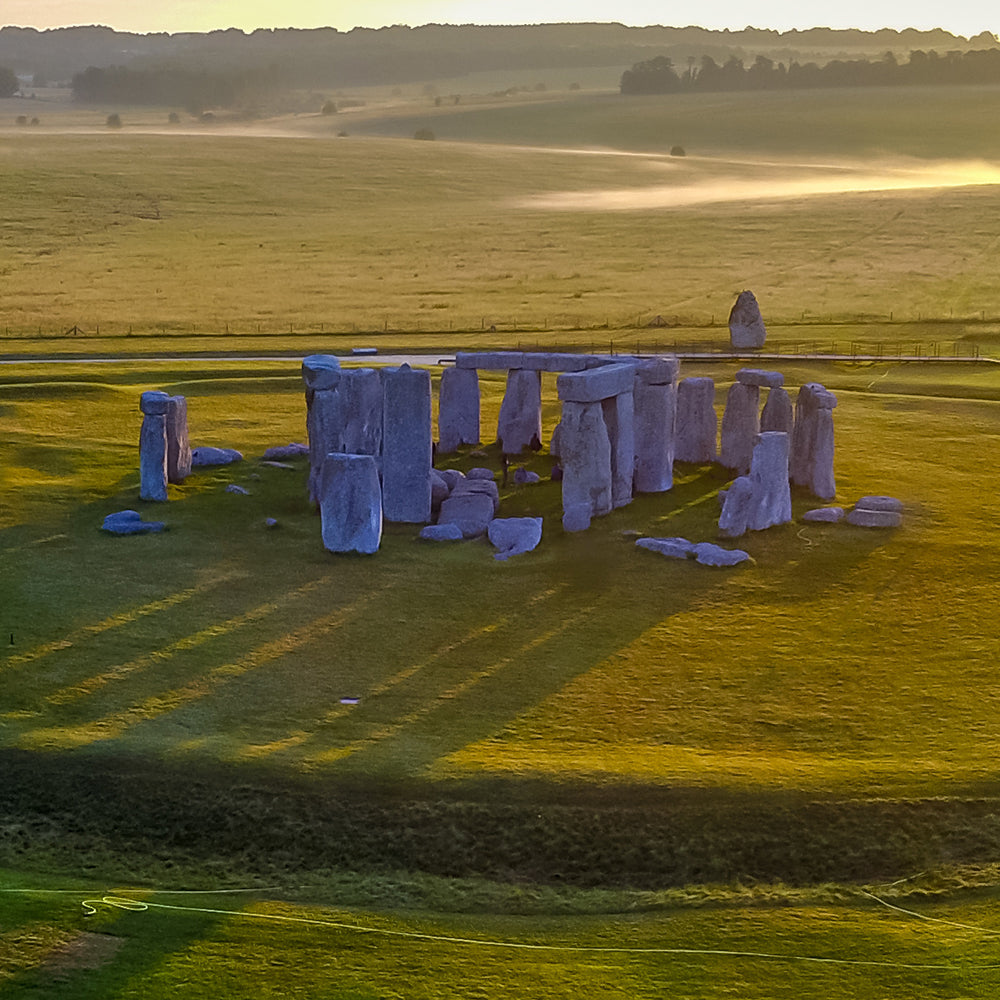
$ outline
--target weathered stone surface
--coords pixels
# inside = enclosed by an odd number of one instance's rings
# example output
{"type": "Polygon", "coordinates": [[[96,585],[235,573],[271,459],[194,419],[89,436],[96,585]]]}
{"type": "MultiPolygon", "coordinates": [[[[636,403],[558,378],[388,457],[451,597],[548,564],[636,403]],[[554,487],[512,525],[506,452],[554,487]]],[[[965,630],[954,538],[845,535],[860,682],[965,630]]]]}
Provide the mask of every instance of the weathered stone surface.
{"type": "Polygon", "coordinates": [[[476,445],[480,440],[480,407],[481,403],[478,370],[451,366],[442,371],[439,390],[438,429],[438,450],[442,455],[454,452],[460,445],[467,444],[476,445]]]}
{"type": "Polygon", "coordinates": [[[249,496],[249,490],[237,484],[228,484],[225,488],[224,492],[237,495],[245,496],[249,496]]]}
{"type": "Polygon", "coordinates": [[[206,467],[227,465],[243,460],[243,454],[236,449],[201,446],[192,450],[192,467],[206,467]]]}
{"type": "Polygon", "coordinates": [[[693,557],[695,547],[693,543],[683,538],[677,537],[654,538],[650,537],[638,538],[635,543],[637,547],[649,550],[671,558],[686,559],[693,557]]]}
{"type": "Polygon", "coordinates": [[[590,518],[608,513],[612,508],[612,470],[611,445],[601,403],[564,402],[562,408],[562,428],[560,442],[561,462],[563,470],[562,491],[564,515],[563,525],[566,530],[581,530],[589,526],[590,518]]]}
{"type": "Polygon", "coordinates": [[[541,517],[523,517],[517,518],[494,519],[488,526],[488,539],[498,550],[493,557],[498,560],[505,560],[509,557],[529,552],[536,548],[541,539],[543,522],[541,517]]]}
{"type": "Polygon", "coordinates": [[[762,319],[758,303],[753,293],[747,290],[740,292],[729,316],[729,325],[731,346],[738,349],[758,349],[764,347],[766,336],[766,329],[762,319]]]}
{"type": "Polygon", "coordinates": [[[743,368],[736,372],[736,381],[749,385],[772,388],[782,386],[784,382],[784,375],[779,372],[753,368],[743,368]]]}
{"type": "Polygon", "coordinates": [[[636,457],[636,444],[634,428],[634,394],[630,391],[603,400],[601,404],[611,450],[612,504],[616,509],[632,502],[636,457]]]}
{"type": "Polygon", "coordinates": [[[495,509],[490,495],[478,493],[468,493],[458,494],[454,492],[442,504],[438,519],[438,525],[456,524],[465,538],[478,537],[486,533],[489,523],[494,519],[495,509]]]}
{"type": "Polygon", "coordinates": [[[380,457],[382,444],[383,394],[379,371],[369,368],[343,370],[338,392],[341,398],[342,432],[339,451],[349,454],[362,454],[380,457]]]}
{"type": "Polygon", "coordinates": [[[518,369],[523,367],[523,352],[457,352],[456,357],[456,367],[462,368],[488,370],[503,370],[518,369]]]}
{"type": "Polygon", "coordinates": [[[590,356],[570,353],[523,353],[521,367],[528,370],[550,372],[574,372],[586,370],[590,356]]]}
{"type": "Polygon", "coordinates": [[[139,449],[140,483],[140,498],[144,500],[162,502],[167,500],[167,451],[166,418],[165,413],[146,413],[143,418],[140,434],[139,449]]]}
{"type": "MultiPolygon", "coordinates": [[[[676,388],[672,382],[648,382],[640,377],[636,379],[634,395],[635,427],[635,452],[634,491],[645,493],[663,492],[671,489],[673,484],[673,465],[675,454],[675,431],[677,404],[676,388]]],[[[712,449],[714,458],[714,416],[713,412],[712,449]]]]}
{"type": "Polygon", "coordinates": [[[647,385],[675,385],[679,374],[680,366],[679,360],[672,356],[660,356],[638,362],[635,374],[636,382],[647,385]]]}
{"type": "Polygon", "coordinates": [[[694,378],[682,379],[677,388],[677,404],[675,424],[674,453],[675,460],[696,463],[714,462],[716,458],[718,422],[714,407],[715,385],[711,378],[704,377],[694,378]]]}
{"type": "Polygon", "coordinates": [[[748,525],[751,530],[759,531],[780,524],[787,523],[792,520],[792,512],[788,468],[789,464],[789,437],[787,433],[778,431],[768,431],[760,434],[754,448],[750,472],[753,494],[753,503],[748,525]]]}
{"type": "Polygon", "coordinates": [[[166,416],[167,468],[168,483],[181,483],[192,471],[192,456],[188,431],[187,406],[185,396],[178,395],[169,397],[166,416]]]}
{"type": "Polygon", "coordinates": [[[438,509],[443,501],[447,498],[451,491],[447,481],[438,470],[432,468],[430,473],[431,485],[432,511],[438,509]]]}
{"type": "Polygon", "coordinates": [[[902,525],[902,515],[899,511],[866,509],[855,507],[847,516],[846,520],[850,525],[875,528],[894,528],[902,525]]]}
{"type": "Polygon", "coordinates": [[[263,460],[270,461],[286,461],[290,459],[306,456],[310,453],[308,445],[299,443],[291,443],[287,445],[269,447],[262,456],[263,460]]]}
{"type": "Polygon", "coordinates": [[[133,510],[122,510],[106,516],[102,524],[101,530],[111,534],[120,535],[130,535],[162,532],[166,526],[164,522],[146,522],[142,520],[140,513],[133,510]]]}
{"type": "Polygon", "coordinates": [[[694,557],[698,563],[708,566],[719,567],[726,567],[733,566],[751,559],[747,552],[740,550],[728,550],[711,543],[698,543],[694,548],[694,557]]]}
{"type": "Polygon", "coordinates": [[[527,469],[522,466],[515,469],[513,476],[513,481],[519,485],[523,485],[534,484],[540,482],[541,478],[538,473],[527,469]]]}
{"type": "Polygon", "coordinates": [[[508,374],[505,394],[499,412],[497,436],[504,454],[515,455],[528,448],[538,449],[541,443],[541,383],[539,372],[513,368],[508,374]]]}
{"type": "Polygon", "coordinates": [[[371,555],[379,550],[382,531],[382,501],[377,467],[374,456],[331,453],[323,460],[320,480],[320,505],[322,538],[325,549],[332,552],[357,552],[371,555]]]}
{"type": "Polygon", "coordinates": [[[878,511],[892,511],[902,513],[904,506],[902,502],[898,499],[893,497],[881,495],[870,495],[860,498],[855,505],[855,509],[862,509],[878,511]]]}
{"type": "Polygon", "coordinates": [[[345,418],[343,398],[338,389],[326,389],[313,392],[311,404],[307,410],[307,429],[309,441],[310,461],[310,470],[308,480],[308,491],[310,499],[314,502],[319,501],[319,486],[323,463],[328,454],[344,452],[343,441],[345,418]]]}
{"type": "Polygon", "coordinates": [[[563,402],[588,403],[597,402],[627,392],[632,392],[635,378],[636,363],[616,363],[604,365],[585,371],[560,374],[557,380],[558,399],[563,402]]]}
{"type": "Polygon", "coordinates": [[[465,478],[455,486],[450,495],[455,497],[471,495],[481,495],[489,497],[495,513],[499,508],[499,488],[494,479],[473,479],[465,478]]]}
{"type": "Polygon", "coordinates": [[[313,392],[337,389],[341,375],[340,363],[337,357],[332,355],[317,354],[309,356],[303,359],[301,369],[306,389],[313,392]]]}
{"type": "Polygon", "coordinates": [[[451,523],[441,524],[427,525],[420,530],[419,536],[421,539],[438,542],[445,541],[461,541],[464,537],[461,528],[458,524],[451,523]]]}
{"type": "Polygon", "coordinates": [[[495,476],[493,470],[485,467],[472,467],[466,474],[465,478],[472,480],[486,480],[495,481],[495,476]]]}
{"type": "Polygon", "coordinates": [[[404,366],[382,369],[384,399],[383,420],[383,512],[386,519],[393,522],[424,523],[431,519],[431,495],[430,472],[432,464],[431,380],[429,371],[404,366]]]}
{"type": "Polygon", "coordinates": [[[721,435],[720,461],[723,466],[743,474],[749,471],[753,449],[759,430],[759,387],[736,382],[730,387],[722,420],[721,435]]]}
{"type": "Polygon", "coordinates": [[[832,411],[836,404],[836,397],[818,383],[807,383],[801,387],[796,401],[790,458],[790,475],[792,482],[807,488],[816,496],[822,499],[832,499],[835,495],[835,480],[833,471],[834,449],[834,433],[832,411]]]}
{"type": "Polygon", "coordinates": [[[453,469],[443,469],[441,470],[436,470],[448,486],[449,490],[453,490],[458,484],[458,483],[466,478],[464,474],[459,470],[453,469]]]}
{"type": "Polygon", "coordinates": [[[142,413],[146,415],[155,415],[164,416],[168,413],[170,397],[167,393],[160,391],[145,391],[140,396],[139,408],[142,413]]]}
{"type": "Polygon", "coordinates": [[[838,506],[830,506],[807,511],[802,516],[801,520],[809,522],[826,523],[837,523],[843,519],[845,512],[843,508],[838,506]]]}
{"type": "Polygon", "coordinates": [[[557,458],[559,457],[561,427],[561,423],[557,423],[553,430],[549,445],[549,452],[552,457],[557,458]]]}
{"type": "Polygon", "coordinates": [[[794,412],[792,403],[787,390],[779,386],[769,390],[767,398],[760,419],[760,428],[762,432],[778,431],[792,435],[794,424],[794,412]]]}
{"type": "Polygon", "coordinates": [[[750,476],[741,476],[734,480],[726,492],[718,524],[720,537],[735,538],[742,536],[749,528],[754,505],[754,496],[753,483],[750,476]]]}

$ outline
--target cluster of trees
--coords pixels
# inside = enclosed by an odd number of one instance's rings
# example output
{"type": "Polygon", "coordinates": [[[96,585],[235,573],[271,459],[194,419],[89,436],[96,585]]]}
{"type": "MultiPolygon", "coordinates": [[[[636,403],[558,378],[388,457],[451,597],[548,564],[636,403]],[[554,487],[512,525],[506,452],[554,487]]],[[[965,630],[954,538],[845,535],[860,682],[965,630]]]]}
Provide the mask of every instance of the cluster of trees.
{"type": "Polygon", "coordinates": [[[742,60],[733,56],[720,65],[711,56],[703,56],[699,62],[691,58],[686,69],[679,73],[670,57],[660,56],[636,64],[621,76],[620,89],[622,94],[660,94],[678,91],[728,91],[825,87],[1000,83],[1000,49],[993,48],[940,54],[935,51],[912,50],[908,62],[900,63],[889,51],[879,60],[832,60],[823,65],[776,62],[760,54],[749,67],[742,60]]]}
{"type": "Polygon", "coordinates": [[[0,98],[5,98],[14,96],[19,91],[19,81],[17,75],[8,67],[4,66],[0,66],[0,98]]]}
{"type": "Polygon", "coordinates": [[[119,66],[103,68],[90,67],[72,78],[73,99],[85,103],[109,103],[178,106],[197,114],[206,107],[231,107],[251,104],[273,90],[279,82],[272,70],[247,70],[236,72],[210,72],[173,68],[135,69],[119,66]]]}

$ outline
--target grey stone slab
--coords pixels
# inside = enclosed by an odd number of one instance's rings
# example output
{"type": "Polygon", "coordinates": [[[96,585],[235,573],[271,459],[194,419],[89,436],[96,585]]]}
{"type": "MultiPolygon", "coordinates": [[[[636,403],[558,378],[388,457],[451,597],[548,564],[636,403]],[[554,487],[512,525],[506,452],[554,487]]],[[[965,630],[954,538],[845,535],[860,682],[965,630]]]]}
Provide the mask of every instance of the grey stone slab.
{"type": "Polygon", "coordinates": [[[856,507],[848,513],[846,519],[848,524],[869,528],[895,528],[902,525],[902,515],[899,511],[885,510],[860,509],[856,507]]]}
{"type": "Polygon", "coordinates": [[[636,444],[634,422],[634,392],[624,392],[604,400],[601,403],[611,451],[612,493],[612,504],[616,509],[632,502],[636,459],[636,444]]]}
{"type": "Polygon", "coordinates": [[[729,389],[721,427],[721,444],[719,460],[723,466],[744,475],[749,471],[754,444],[760,429],[759,422],[759,387],[736,382],[729,389]]]}
{"type": "Polygon", "coordinates": [[[523,368],[523,352],[457,352],[456,357],[456,367],[461,368],[498,371],[523,368]]]}
{"type": "Polygon", "coordinates": [[[564,402],[562,408],[560,451],[563,472],[562,493],[564,514],[563,525],[566,530],[581,530],[589,526],[590,518],[608,513],[612,508],[612,467],[611,444],[601,402],[564,402]]]}
{"type": "Polygon", "coordinates": [[[452,469],[436,470],[442,478],[447,483],[449,490],[453,490],[458,484],[458,483],[466,478],[464,474],[460,470],[452,469]]]}
{"type": "Polygon", "coordinates": [[[637,361],[635,376],[637,383],[648,385],[675,385],[679,376],[680,362],[675,356],[659,356],[646,360],[637,361]]]}
{"type": "Polygon", "coordinates": [[[541,444],[541,387],[540,374],[536,371],[513,369],[508,372],[506,389],[499,413],[497,435],[503,454],[516,455],[526,449],[539,449],[541,444]]]}
{"type": "Polygon", "coordinates": [[[754,506],[754,495],[753,482],[749,476],[741,476],[734,480],[725,494],[718,524],[720,537],[733,538],[741,537],[749,528],[754,506]]]}
{"type": "Polygon", "coordinates": [[[490,469],[486,467],[473,467],[466,473],[465,478],[472,480],[486,480],[495,481],[495,473],[490,469]]]}
{"type": "Polygon", "coordinates": [[[561,430],[561,424],[557,423],[553,430],[549,444],[549,454],[554,458],[558,458],[560,445],[559,442],[561,430]]]}
{"type": "Polygon", "coordinates": [[[845,515],[844,508],[837,506],[826,507],[813,509],[806,512],[802,515],[801,520],[808,522],[821,523],[837,523],[843,519],[845,515]]]}
{"type": "Polygon", "coordinates": [[[300,443],[291,443],[287,445],[270,447],[263,453],[262,459],[270,461],[284,461],[309,455],[309,449],[308,445],[300,443]]]}
{"type": "Polygon", "coordinates": [[[749,554],[741,550],[729,550],[710,543],[698,543],[694,549],[694,558],[700,564],[715,567],[729,567],[751,560],[749,554]]]}
{"type": "Polygon", "coordinates": [[[499,508],[499,486],[493,479],[473,479],[465,478],[452,489],[450,496],[482,495],[490,497],[495,513],[499,508]]]}
{"type": "Polygon", "coordinates": [[[519,485],[528,485],[540,482],[541,478],[539,474],[522,466],[515,469],[513,475],[513,482],[519,485]]]}
{"type": "Polygon", "coordinates": [[[493,519],[488,526],[488,538],[497,550],[494,556],[496,560],[502,560],[534,550],[542,539],[543,521],[542,517],[522,517],[518,518],[493,519]]]}
{"type": "Polygon", "coordinates": [[[438,509],[443,501],[447,498],[451,491],[447,481],[438,470],[432,468],[430,473],[431,481],[432,505],[432,510],[438,509]]]}
{"type": "Polygon", "coordinates": [[[787,390],[779,386],[769,390],[760,418],[760,428],[762,432],[771,431],[779,431],[791,435],[794,427],[794,408],[787,390]]]}
{"type": "Polygon", "coordinates": [[[438,451],[442,454],[452,453],[465,444],[474,445],[480,442],[480,420],[481,398],[478,371],[474,369],[452,367],[442,370],[439,389],[438,424],[438,451]]]}
{"type": "Polygon", "coordinates": [[[320,477],[320,496],[321,530],[324,547],[331,552],[355,552],[373,555],[379,549],[382,532],[382,501],[377,466],[374,456],[336,453],[325,456],[320,477]]]}
{"type": "Polygon", "coordinates": [[[235,449],[209,446],[200,446],[192,449],[192,467],[210,467],[227,465],[242,461],[244,457],[242,453],[235,449]]]}
{"type": "Polygon", "coordinates": [[[383,511],[386,519],[393,522],[427,523],[431,515],[432,419],[431,412],[431,380],[429,371],[405,366],[382,369],[384,401],[383,418],[383,511]]]}
{"type": "Polygon", "coordinates": [[[169,397],[166,416],[167,454],[167,474],[169,483],[182,483],[192,472],[192,454],[189,437],[186,400],[184,396],[178,395],[169,397]]]}
{"type": "Polygon", "coordinates": [[[472,538],[484,535],[495,514],[495,510],[492,499],[487,493],[465,493],[459,494],[454,492],[442,504],[438,519],[438,525],[453,524],[459,527],[464,538],[472,538]]]}
{"type": "Polygon", "coordinates": [[[148,415],[166,415],[169,407],[170,396],[166,392],[158,391],[145,391],[140,395],[139,408],[142,413],[148,415]]]}
{"type": "Polygon", "coordinates": [[[748,524],[749,529],[757,531],[792,521],[792,511],[789,478],[789,434],[779,431],[767,431],[760,434],[754,447],[749,477],[752,484],[753,502],[748,524]]]}
{"type": "Polygon", "coordinates": [[[711,377],[690,377],[682,380],[678,383],[674,443],[674,460],[702,464],[715,461],[717,453],[718,419],[714,408],[715,386],[711,377]]]}
{"type": "Polygon", "coordinates": [[[101,530],[114,535],[130,535],[162,532],[166,527],[165,522],[144,522],[139,512],[132,510],[122,510],[106,516],[102,524],[101,530]]]}
{"type": "Polygon", "coordinates": [[[605,365],[582,372],[565,373],[558,376],[557,381],[558,398],[563,402],[588,403],[597,402],[625,392],[631,392],[634,384],[636,367],[634,363],[618,363],[605,365]]]}
{"type": "Polygon", "coordinates": [[[520,367],[525,369],[551,373],[566,372],[575,372],[587,370],[589,355],[550,352],[526,353],[522,354],[522,363],[520,367]]]}
{"type": "Polygon", "coordinates": [[[420,530],[419,538],[430,541],[440,542],[447,541],[461,541],[464,537],[460,525],[453,523],[427,525],[420,530]]]}
{"type": "Polygon", "coordinates": [[[695,544],[681,537],[643,537],[636,540],[636,546],[671,558],[682,559],[693,558],[695,544]]]}
{"type": "Polygon", "coordinates": [[[869,495],[861,498],[855,503],[855,509],[863,509],[881,511],[892,511],[902,513],[904,509],[903,502],[894,497],[882,495],[869,495]]]}
{"type": "MultiPolygon", "coordinates": [[[[673,487],[673,465],[675,454],[675,428],[677,416],[677,393],[673,383],[647,382],[639,378],[635,384],[634,398],[635,458],[634,488],[636,492],[653,493],[668,491],[673,487]]],[[[714,429],[713,425],[713,454],[714,458],[714,429]]]]}
{"type": "Polygon", "coordinates": [[[740,292],[729,316],[729,325],[731,346],[738,349],[758,349],[764,346],[766,338],[766,330],[756,298],[750,290],[740,292]]]}
{"type": "Polygon", "coordinates": [[[342,430],[339,450],[345,453],[371,455],[380,458],[382,447],[383,394],[381,378],[377,370],[369,368],[344,369],[338,391],[341,398],[342,418],[342,430]]]}
{"type": "MultiPolygon", "coordinates": [[[[140,498],[144,500],[162,502],[167,500],[167,447],[166,414],[165,407],[163,413],[148,413],[144,415],[140,432],[139,451],[140,481],[140,498]]],[[[164,401],[169,398],[164,393],[164,401]]]]}
{"type": "Polygon", "coordinates": [[[815,430],[812,472],[810,489],[817,498],[828,500],[833,499],[836,494],[836,488],[834,472],[834,455],[835,447],[832,409],[824,408],[817,411],[815,417],[816,425],[815,430]]]}
{"type": "Polygon", "coordinates": [[[784,375],[779,372],[755,368],[743,368],[736,372],[736,381],[749,385],[771,388],[782,386],[784,382],[784,375]]]}
{"type": "Polygon", "coordinates": [[[311,500],[319,502],[319,486],[323,463],[327,455],[333,453],[344,453],[344,429],[346,420],[343,397],[338,388],[317,390],[313,393],[311,404],[307,412],[307,429],[309,441],[310,469],[308,480],[308,492],[311,500]]]}
{"type": "Polygon", "coordinates": [[[316,354],[303,359],[301,368],[303,380],[307,390],[314,391],[332,390],[337,388],[341,375],[340,360],[334,355],[316,354]]]}

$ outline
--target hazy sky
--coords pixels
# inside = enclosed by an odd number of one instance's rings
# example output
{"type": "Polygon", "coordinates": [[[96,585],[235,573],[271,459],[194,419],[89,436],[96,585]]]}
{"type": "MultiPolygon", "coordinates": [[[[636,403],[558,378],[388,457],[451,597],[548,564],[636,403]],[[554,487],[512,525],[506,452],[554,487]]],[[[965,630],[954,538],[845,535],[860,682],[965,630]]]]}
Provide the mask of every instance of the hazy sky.
{"type": "Polygon", "coordinates": [[[711,28],[741,28],[749,24],[780,29],[820,26],[874,29],[882,27],[944,28],[969,37],[983,30],[1000,31],[1000,5],[994,0],[833,0],[821,3],[808,0],[601,0],[427,0],[229,0],[72,0],[4,0],[0,6],[0,23],[42,28],[81,24],[104,24],[125,31],[205,31],[218,28],[295,27],[331,26],[345,30],[358,25],[374,27],[397,23],[416,25],[428,23],[530,23],[572,21],[618,21],[629,25],[663,24],[678,26],[696,24],[711,28]]]}

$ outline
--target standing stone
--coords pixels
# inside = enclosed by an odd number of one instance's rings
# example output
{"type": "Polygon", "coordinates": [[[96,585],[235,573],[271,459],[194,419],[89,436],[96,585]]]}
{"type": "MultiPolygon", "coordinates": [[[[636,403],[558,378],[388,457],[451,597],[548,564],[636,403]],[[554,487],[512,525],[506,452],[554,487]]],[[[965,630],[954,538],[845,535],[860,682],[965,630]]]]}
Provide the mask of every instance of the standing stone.
{"type": "Polygon", "coordinates": [[[611,451],[612,495],[612,505],[616,508],[629,504],[633,497],[633,483],[635,475],[636,448],[634,428],[634,393],[625,392],[601,401],[601,405],[611,451]]]}
{"type": "Polygon", "coordinates": [[[754,448],[750,474],[753,491],[753,503],[748,525],[749,529],[756,531],[791,521],[792,513],[788,468],[789,464],[789,435],[780,431],[761,432],[754,448]]]}
{"type": "Polygon", "coordinates": [[[338,388],[313,391],[312,400],[307,413],[307,426],[310,454],[310,471],[308,479],[309,498],[314,502],[319,502],[320,486],[320,479],[325,458],[328,454],[343,452],[343,436],[345,421],[343,399],[338,388]]]}
{"type": "Polygon", "coordinates": [[[181,483],[192,471],[192,453],[189,441],[186,400],[184,396],[169,396],[166,418],[167,452],[167,474],[169,483],[181,483]]]}
{"type": "Polygon", "coordinates": [[[794,421],[794,412],[789,393],[781,386],[770,388],[760,419],[761,432],[779,431],[790,435],[793,431],[794,421]]]}
{"type": "Polygon", "coordinates": [[[382,438],[383,401],[381,380],[377,371],[369,368],[343,370],[338,391],[342,400],[342,434],[340,450],[346,453],[379,456],[381,452],[382,438]]]}
{"type": "Polygon", "coordinates": [[[425,524],[431,517],[432,418],[430,373],[423,369],[413,369],[405,365],[382,369],[383,405],[383,444],[382,448],[383,508],[386,521],[425,524]]]}
{"type": "Polygon", "coordinates": [[[167,393],[156,391],[142,392],[140,399],[140,410],[144,415],[140,433],[140,499],[161,502],[167,500],[167,415],[170,399],[167,393]]]}
{"type": "Polygon", "coordinates": [[[679,461],[698,463],[714,462],[717,454],[716,445],[718,429],[718,422],[714,407],[715,386],[713,379],[706,377],[689,377],[680,381],[677,390],[677,411],[675,427],[675,459],[679,461]]]}
{"type": "Polygon", "coordinates": [[[506,388],[499,415],[497,436],[504,454],[515,455],[527,448],[536,449],[540,447],[542,430],[541,423],[541,377],[538,371],[512,368],[508,373],[506,388]]]}
{"type": "Polygon", "coordinates": [[[601,402],[584,403],[564,402],[562,406],[560,453],[563,471],[562,492],[564,513],[563,524],[565,530],[575,531],[588,529],[592,517],[608,513],[612,508],[612,479],[611,448],[601,402]]]}
{"type": "Polygon", "coordinates": [[[729,323],[731,346],[737,349],[758,349],[763,347],[766,339],[766,331],[756,298],[750,290],[740,292],[730,314],[729,323]]]}
{"type": "Polygon", "coordinates": [[[438,432],[438,451],[442,454],[452,453],[462,444],[478,444],[480,440],[480,387],[477,369],[450,367],[442,370],[439,393],[438,432]]]}
{"type": "Polygon", "coordinates": [[[741,536],[749,529],[754,503],[754,488],[750,476],[740,476],[732,482],[725,495],[718,525],[720,536],[728,538],[736,538],[741,536]]]}
{"type": "Polygon", "coordinates": [[[729,390],[722,420],[720,462],[724,466],[745,475],[749,470],[755,441],[759,432],[759,388],[755,385],[749,385],[736,381],[729,390]]]}
{"type": "Polygon", "coordinates": [[[331,552],[355,552],[370,554],[378,552],[382,531],[382,504],[378,473],[374,456],[332,453],[323,460],[320,482],[320,498],[321,528],[324,547],[331,552]]]}
{"type": "Polygon", "coordinates": [[[836,492],[835,480],[833,470],[834,448],[834,431],[832,411],[837,405],[836,396],[818,383],[808,383],[801,387],[796,401],[794,426],[791,441],[790,464],[790,477],[792,482],[805,487],[821,499],[832,499],[836,492]]]}
{"type": "MultiPolygon", "coordinates": [[[[634,395],[635,423],[635,464],[634,487],[637,492],[655,493],[671,490],[673,483],[673,465],[675,454],[675,429],[677,410],[677,383],[678,365],[675,358],[663,358],[638,366],[636,373],[634,395]]],[[[714,416],[713,412],[712,450],[714,458],[714,416]]]]}

